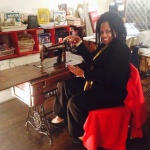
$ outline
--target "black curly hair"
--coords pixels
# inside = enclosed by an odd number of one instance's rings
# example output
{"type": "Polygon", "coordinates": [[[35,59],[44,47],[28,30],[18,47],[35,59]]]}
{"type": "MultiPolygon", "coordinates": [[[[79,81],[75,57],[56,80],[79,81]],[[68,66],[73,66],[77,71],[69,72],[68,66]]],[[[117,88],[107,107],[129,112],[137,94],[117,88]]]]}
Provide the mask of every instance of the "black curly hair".
{"type": "Polygon", "coordinates": [[[111,33],[113,37],[113,38],[117,38],[123,40],[125,43],[127,34],[126,29],[127,28],[125,28],[123,20],[117,13],[113,12],[105,12],[105,13],[101,15],[97,21],[96,26],[96,43],[99,45],[101,43],[100,32],[100,28],[102,23],[107,22],[108,22],[109,25],[111,29],[111,33]]]}

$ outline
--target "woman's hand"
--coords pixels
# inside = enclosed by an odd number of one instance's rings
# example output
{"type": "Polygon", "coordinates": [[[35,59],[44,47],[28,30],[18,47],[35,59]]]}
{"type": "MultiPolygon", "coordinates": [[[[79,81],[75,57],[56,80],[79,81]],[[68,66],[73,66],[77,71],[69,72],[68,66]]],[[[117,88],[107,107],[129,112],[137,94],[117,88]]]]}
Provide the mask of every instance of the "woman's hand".
{"type": "Polygon", "coordinates": [[[82,41],[80,37],[78,36],[71,35],[66,37],[62,40],[65,41],[66,40],[70,42],[68,43],[70,43],[73,44],[71,43],[77,44],[81,42],[82,41]]]}
{"type": "Polygon", "coordinates": [[[80,77],[84,77],[84,71],[80,68],[78,66],[68,65],[68,68],[70,71],[71,72],[77,76],[80,77]]]}

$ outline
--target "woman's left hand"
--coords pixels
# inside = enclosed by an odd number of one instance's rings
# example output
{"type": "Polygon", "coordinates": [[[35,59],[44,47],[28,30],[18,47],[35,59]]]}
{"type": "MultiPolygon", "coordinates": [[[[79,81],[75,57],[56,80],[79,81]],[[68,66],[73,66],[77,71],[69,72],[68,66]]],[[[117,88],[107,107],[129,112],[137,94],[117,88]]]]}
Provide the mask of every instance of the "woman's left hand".
{"type": "Polygon", "coordinates": [[[77,76],[80,77],[84,77],[84,71],[80,68],[78,66],[68,65],[68,68],[70,71],[71,72],[77,76]]]}

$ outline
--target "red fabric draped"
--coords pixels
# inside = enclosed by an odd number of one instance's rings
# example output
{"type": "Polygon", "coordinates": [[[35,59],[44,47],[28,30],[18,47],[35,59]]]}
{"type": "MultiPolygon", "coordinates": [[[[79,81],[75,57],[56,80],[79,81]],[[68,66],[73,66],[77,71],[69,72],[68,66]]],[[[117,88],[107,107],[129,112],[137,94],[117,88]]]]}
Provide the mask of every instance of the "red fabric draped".
{"type": "Polygon", "coordinates": [[[130,126],[130,135],[134,138],[141,138],[143,137],[142,126],[145,122],[146,120],[146,110],[142,88],[139,74],[137,69],[131,64],[130,67],[131,69],[130,76],[129,80],[127,84],[127,89],[128,93],[126,98],[124,102],[125,104],[124,106],[120,106],[118,107],[101,109],[90,111],[87,119],[84,125],[84,128],[85,132],[83,138],[83,143],[85,147],[89,150],[97,150],[97,147],[102,147],[106,149],[115,150],[126,150],[126,139],[127,139],[129,124],[130,126]]]}
{"type": "Polygon", "coordinates": [[[145,122],[147,117],[146,110],[145,101],[142,88],[141,82],[138,70],[132,65],[130,65],[131,67],[131,71],[129,80],[127,84],[127,88],[128,92],[127,96],[124,102],[125,104],[126,109],[128,108],[133,114],[130,125],[131,129],[131,133],[130,133],[132,138],[141,138],[143,137],[142,126],[145,122]]]}

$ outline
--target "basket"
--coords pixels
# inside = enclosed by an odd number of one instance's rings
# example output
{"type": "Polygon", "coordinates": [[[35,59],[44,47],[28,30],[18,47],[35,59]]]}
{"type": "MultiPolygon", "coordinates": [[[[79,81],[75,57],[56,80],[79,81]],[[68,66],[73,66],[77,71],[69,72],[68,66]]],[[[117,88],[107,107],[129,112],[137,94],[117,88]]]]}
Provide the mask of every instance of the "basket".
{"type": "Polygon", "coordinates": [[[20,51],[23,52],[29,51],[33,50],[33,49],[35,42],[31,35],[32,34],[20,34],[22,35],[18,35],[18,42],[20,51]]]}
{"type": "Polygon", "coordinates": [[[15,53],[14,52],[15,48],[11,48],[8,50],[0,51],[0,57],[3,56],[11,55],[15,53]]]}

